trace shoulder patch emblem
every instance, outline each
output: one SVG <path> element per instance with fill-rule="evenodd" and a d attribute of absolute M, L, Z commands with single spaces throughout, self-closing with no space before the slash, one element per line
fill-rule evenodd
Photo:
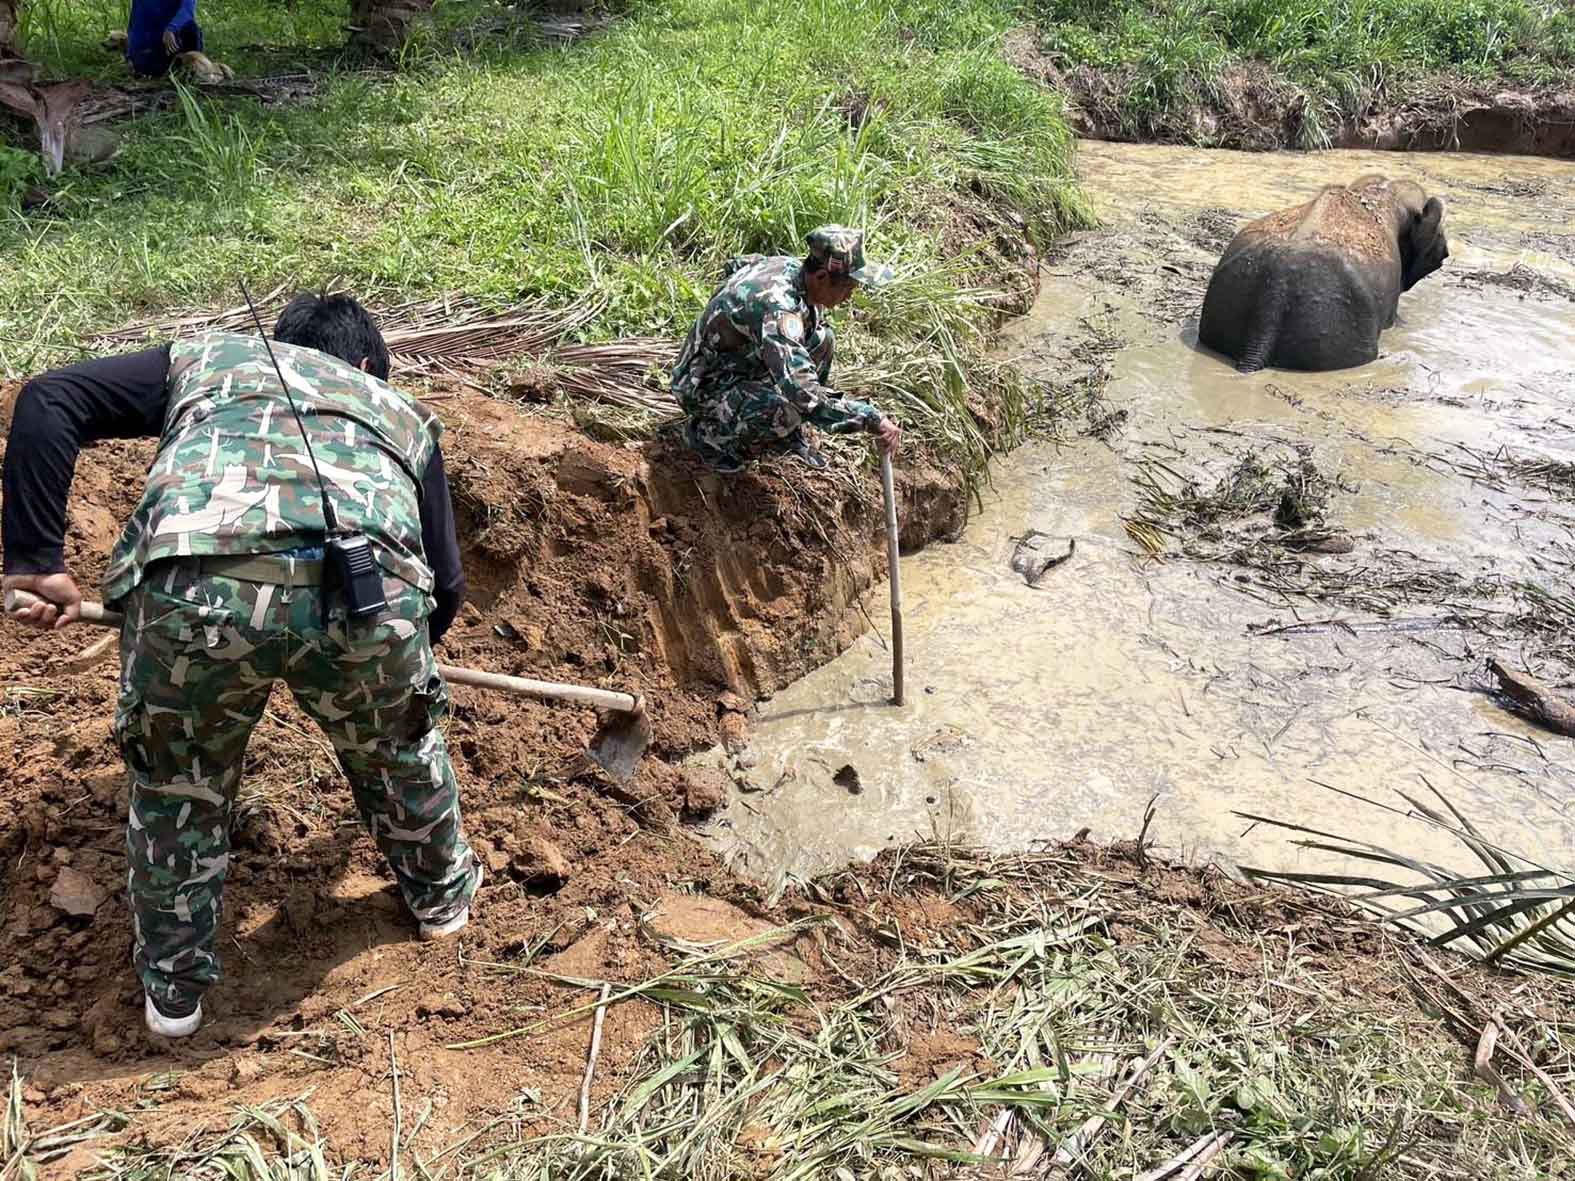
<path fill-rule="evenodd" d="M 796 313 L 786 313 L 778 317 L 778 329 L 785 338 L 796 343 L 804 343 L 804 324 L 801 316 Z"/>

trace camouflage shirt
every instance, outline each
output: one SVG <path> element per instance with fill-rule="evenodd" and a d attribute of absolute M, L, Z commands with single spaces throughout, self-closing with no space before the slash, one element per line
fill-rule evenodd
<path fill-rule="evenodd" d="M 842 433 L 872 429 L 882 416 L 871 404 L 843 397 L 822 383 L 807 346 L 820 328 L 821 311 L 807 298 L 801 261 L 793 257 L 750 255 L 729 262 L 723 283 L 692 327 L 673 373 L 673 393 L 689 414 L 704 413 L 709 392 L 745 382 L 768 382 L 809 421 L 829 431 Z"/>
<path fill-rule="evenodd" d="M 214 333 L 175 343 L 170 350 L 168 403 L 158 450 L 142 498 L 111 555 L 104 590 L 106 601 L 116 602 L 136 587 L 146 566 L 162 558 L 276 553 L 321 542 L 324 530 L 322 498 L 299 430 L 260 337 Z M 272 347 L 310 437 L 317 462 L 341 527 L 368 535 L 379 563 L 388 573 L 426 592 L 434 583 L 423 550 L 419 487 L 442 430 L 436 418 L 393 387 L 322 352 L 275 342 Z"/>

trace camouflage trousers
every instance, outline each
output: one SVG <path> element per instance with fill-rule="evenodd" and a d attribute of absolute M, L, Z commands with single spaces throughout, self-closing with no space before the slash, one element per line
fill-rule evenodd
<path fill-rule="evenodd" d="M 764 455 L 788 453 L 800 439 L 805 417 L 769 379 L 733 379 L 721 374 L 685 399 L 684 409 L 688 415 L 687 438 L 689 445 L 707 464 L 734 463 Z M 834 350 L 834 333 L 829 325 L 820 325 L 806 343 L 822 384 L 829 383 Z"/>
<path fill-rule="evenodd" d="M 221 975 L 215 940 L 229 855 L 229 829 L 249 737 L 265 708 L 274 682 L 281 679 L 333 744 L 363 821 L 387 859 L 411 910 L 419 920 L 442 921 L 468 904 L 478 882 L 477 862 L 462 834 L 457 785 L 439 723 L 447 711 L 449 693 L 437 670 L 427 634 L 428 596 L 398 580 L 384 580 L 389 609 L 375 620 L 348 625 L 341 616 L 324 622 L 320 587 L 284 587 L 203 573 L 197 559 L 175 559 L 153 565 L 126 599 L 121 644 L 122 676 L 114 734 L 132 777 L 127 836 L 135 968 L 154 999 L 177 1002 L 197 997 Z"/>

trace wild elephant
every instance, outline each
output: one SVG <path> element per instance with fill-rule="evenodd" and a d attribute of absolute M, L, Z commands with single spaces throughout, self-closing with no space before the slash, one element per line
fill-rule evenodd
<path fill-rule="evenodd" d="M 1441 199 L 1427 197 L 1420 185 L 1370 174 L 1346 186 L 1329 186 L 1307 204 L 1268 215 L 1247 225 L 1232 240 L 1213 273 L 1206 293 L 1199 330 L 1200 343 L 1235 360 L 1241 373 L 1269 366 L 1318 372 L 1366 364 L 1378 357 L 1380 333 L 1395 322 L 1400 294 L 1440 267 L 1448 256 Z"/>

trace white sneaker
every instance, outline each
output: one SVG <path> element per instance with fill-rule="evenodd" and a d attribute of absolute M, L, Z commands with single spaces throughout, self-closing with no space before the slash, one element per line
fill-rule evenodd
<path fill-rule="evenodd" d="M 448 919 L 434 922 L 420 921 L 419 926 L 419 938 L 424 941 L 433 941 L 445 938 L 458 932 L 467 926 L 470 919 L 470 906 L 468 902 L 462 909 Z M 472 894 L 472 903 L 481 886 L 485 870 L 478 860 L 476 884 Z"/>
<path fill-rule="evenodd" d="M 167 1038 L 183 1038 L 195 1033 L 201 1024 L 202 1010 L 200 1000 L 191 1014 L 183 1016 L 167 1016 L 158 1009 L 150 995 L 145 994 L 145 1022 L 148 1029 L 154 1035 Z"/>

